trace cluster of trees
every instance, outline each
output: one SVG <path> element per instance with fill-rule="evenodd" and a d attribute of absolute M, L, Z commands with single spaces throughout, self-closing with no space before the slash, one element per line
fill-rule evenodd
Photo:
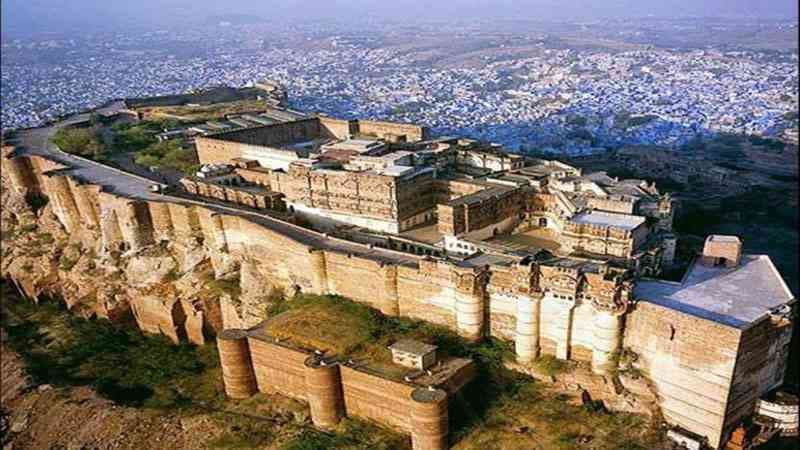
<path fill-rule="evenodd" d="M 58 148 L 65 152 L 96 160 L 102 160 L 107 156 L 108 150 L 104 144 L 96 128 L 61 128 L 55 134 L 51 140 Z"/>
<path fill-rule="evenodd" d="M 133 126 L 126 124 L 117 124 L 112 126 L 114 147 L 115 151 L 122 152 L 134 152 L 139 151 L 156 142 L 154 132 L 159 130 L 151 130 L 150 127 L 141 125 Z"/>
<path fill-rule="evenodd" d="M 105 160 L 113 153 L 136 153 L 135 162 L 140 165 L 147 167 L 156 167 L 176 170 L 188 173 L 196 172 L 199 167 L 195 152 L 190 149 L 183 148 L 181 140 L 158 142 L 156 134 L 175 125 L 171 123 L 154 121 L 144 121 L 136 124 L 124 123 L 117 123 L 110 127 L 111 139 L 112 145 L 105 145 L 103 138 L 103 128 L 98 125 L 87 128 L 62 128 L 52 137 L 52 142 L 63 151 L 99 161 Z"/>
<path fill-rule="evenodd" d="M 191 174 L 199 170 L 199 162 L 195 152 L 190 149 L 183 148 L 178 140 L 170 140 L 152 144 L 140 151 L 135 158 L 135 162 L 140 165 L 147 167 L 156 167 L 160 169 L 171 169 Z"/>
<path fill-rule="evenodd" d="M 124 152 L 138 152 L 157 142 L 156 135 L 162 131 L 180 126 L 180 122 L 175 120 L 149 120 L 139 122 L 135 124 L 127 123 L 120 123 L 114 124 L 111 128 L 113 135 L 114 147 L 115 151 Z"/>

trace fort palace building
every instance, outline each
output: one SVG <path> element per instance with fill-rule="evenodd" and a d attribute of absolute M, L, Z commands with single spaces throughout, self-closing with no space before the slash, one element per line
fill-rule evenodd
<path fill-rule="evenodd" d="M 264 336 L 258 327 L 265 319 L 263 295 L 275 287 L 287 293 L 337 294 L 371 306 L 386 315 L 419 319 L 450 328 L 470 342 L 490 337 L 514 343 L 517 362 L 522 367 L 543 356 L 575 361 L 616 390 L 640 390 L 619 372 L 621 361 L 632 356 L 666 422 L 718 449 L 741 435 L 737 430 L 743 419 L 774 407 L 768 401 L 783 384 L 792 330 L 795 299 L 768 256 L 742 253 L 743 243 L 735 236 L 712 235 L 679 281 L 659 278 L 675 264 L 676 238 L 672 231 L 674 201 L 650 182 L 582 171 L 564 163 L 509 154 L 497 145 L 453 137 L 431 137 L 423 126 L 314 116 L 208 134 L 195 140 L 202 169 L 181 180 L 181 193 L 151 192 L 146 181 L 74 157 L 37 152 L 3 151 L 3 171 L 14 190 L 49 195 L 55 215 L 70 234 L 90 233 L 100 252 L 132 252 L 165 242 L 186 261 L 208 259 L 215 273 L 234 274 L 243 294 L 235 303 L 219 299 L 224 332 L 217 336 L 227 393 L 238 398 L 268 388 L 309 400 L 314 423 L 329 428 L 347 413 L 384 421 L 411 434 L 416 449 L 441 449 L 447 442 L 447 397 L 472 377 L 469 361 L 452 360 L 447 373 L 426 384 L 403 382 L 391 384 L 347 364 L 337 364 Z M 391 348 L 396 361 L 423 374 L 449 357 L 419 343 L 403 342 Z M 172 303 L 156 299 L 132 305 L 140 328 L 175 332 Z M 189 338 L 202 341 L 202 311 L 197 307 L 180 316 Z M 103 185 L 119 179 L 113 190 Z M 18 274 L 22 287 L 31 284 Z"/>
<path fill-rule="evenodd" d="M 742 242 L 733 236 L 709 236 L 704 249 L 679 282 L 657 279 L 675 258 L 676 238 L 672 233 L 673 201 L 650 182 L 582 171 L 564 163 L 509 154 L 497 145 L 450 137 L 431 138 L 425 128 L 414 125 L 318 117 L 209 135 L 197 140 L 198 155 L 205 169 L 181 182 L 189 193 L 267 210 L 331 237 L 416 256 L 412 264 L 378 264 L 369 269 L 379 281 L 367 300 L 334 273 L 338 257 L 325 256 L 315 267 L 322 285 L 297 283 L 297 289 L 347 295 L 372 304 L 386 313 L 416 317 L 452 327 L 471 340 L 489 335 L 515 342 L 518 360 L 525 363 L 543 354 L 590 363 L 595 374 L 612 374 L 622 350 L 637 354 L 654 385 L 665 420 L 706 439 L 713 448 L 724 444 L 741 418 L 751 414 L 760 398 L 782 384 L 791 333 L 792 295 L 767 255 L 742 255 Z"/>

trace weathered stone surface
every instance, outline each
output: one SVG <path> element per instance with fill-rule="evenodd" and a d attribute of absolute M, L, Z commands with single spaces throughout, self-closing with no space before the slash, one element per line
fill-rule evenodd
<path fill-rule="evenodd" d="M 134 286 L 146 286 L 159 283 L 169 282 L 174 277 L 177 265 L 174 259 L 169 256 L 136 256 L 129 259 L 125 271 L 129 282 Z"/>

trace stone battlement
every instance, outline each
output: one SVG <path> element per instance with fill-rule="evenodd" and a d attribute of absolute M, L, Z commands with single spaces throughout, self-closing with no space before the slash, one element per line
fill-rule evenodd
<path fill-rule="evenodd" d="M 448 448 L 448 397 L 456 393 L 451 384 L 420 386 L 407 382 L 390 379 L 365 369 L 354 363 L 341 361 L 333 355 L 324 355 L 269 338 L 258 330 L 229 329 L 221 332 L 217 339 L 226 393 L 233 398 L 246 398 L 258 392 L 279 393 L 308 403 L 314 425 L 323 429 L 333 429 L 345 415 L 357 417 L 377 422 L 412 436 L 412 447 L 416 450 L 442 450 Z M 458 389 L 466 383 L 467 379 L 455 385 Z"/>

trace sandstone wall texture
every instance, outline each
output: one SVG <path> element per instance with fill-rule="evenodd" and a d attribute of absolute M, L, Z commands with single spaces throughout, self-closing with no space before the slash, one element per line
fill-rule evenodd
<path fill-rule="evenodd" d="M 516 189 L 492 187 L 485 190 L 463 196 L 437 206 L 439 217 L 438 227 L 439 231 L 446 234 L 457 235 L 474 232 L 485 228 L 494 226 L 510 218 L 516 217 L 521 218 L 525 210 L 525 200 L 529 195 L 529 191 L 522 189 Z M 498 232 L 507 231 L 498 228 Z"/>
<path fill-rule="evenodd" d="M 369 246 L 336 240 L 314 232 L 299 232 L 295 225 L 265 226 L 252 216 L 224 214 L 196 204 L 129 199 L 70 176 L 63 165 L 38 156 L 12 157 L 3 150 L 3 226 L 33 224 L 40 230 L 4 243 L 3 276 L 10 278 L 32 299 L 44 294 L 61 296 L 74 312 L 119 320 L 134 319 L 142 330 L 200 343 L 223 328 L 249 328 L 263 321 L 272 291 L 344 295 L 390 315 L 416 318 L 449 327 L 468 340 L 477 340 L 489 335 L 514 342 L 519 361 L 526 364 L 542 354 L 588 362 L 595 375 L 612 376 L 620 350 L 628 349 L 639 355 L 642 371 L 653 380 L 664 415 L 670 422 L 709 437 L 713 446 L 723 441 L 737 419 L 751 411 L 758 395 L 781 381 L 790 326 L 763 322 L 743 331 L 643 301 L 631 308 L 631 281 L 624 270 L 567 261 L 523 263 L 477 267 L 397 253 L 397 258 L 387 258 L 389 250 L 373 251 Z M 339 402 L 335 396 L 320 389 L 336 377 L 325 370 L 309 375 L 305 352 L 284 353 L 281 347 L 249 337 L 247 345 L 254 368 L 253 376 L 259 390 L 274 389 L 310 402 L 317 409 Z M 374 405 L 403 405 L 405 413 L 391 414 L 393 426 L 410 427 L 413 403 L 404 387 L 382 388 L 357 381 L 353 390 L 347 391 L 348 383 L 366 376 L 351 368 L 339 368 L 344 409 L 369 418 Z M 36 256 L 30 250 L 31 242 L 44 230 L 55 241 Z M 23 197 L 34 192 L 48 197 L 48 204 L 35 213 Z M 390 395 L 397 390 L 403 398 L 362 403 L 362 395 Z M 318 417 L 323 428 L 337 418 L 336 414 Z M 244 354 L 231 350 L 231 361 L 244 361 Z M 308 400 L 309 381 L 320 397 Z M 213 287 L 220 283 L 236 288 L 229 292 Z M 433 420 L 421 411 L 420 423 Z M 427 437 L 435 448 L 436 432 Z"/>
<path fill-rule="evenodd" d="M 183 178 L 181 183 L 185 190 L 192 194 L 246 206 L 255 209 L 266 209 L 282 211 L 286 209 L 282 193 L 264 190 L 263 191 L 250 189 L 246 186 L 235 186 L 223 185 L 216 183 L 204 181 L 196 178 Z"/>
<path fill-rule="evenodd" d="M 757 408 L 759 399 L 773 389 L 783 385 L 791 340 L 792 326 L 788 320 L 767 318 L 742 332 L 733 375 L 722 434 L 724 442 L 728 433 L 735 429 L 741 419 L 753 413 Z"/>
<path fill-rule="evenodd" d="M 710 444 L 715 449 L 725 441 L 723 434 L 732 431 L 725 425 L 733 419 L 727 415 L 741 335 L 740 330 L 642 301 L 626 318 L 624 345 L 638 354 L 643 368 L 655 385 L 664 417 L 670 422 L 709 438 Z"/>
<path fill-rule="evenodd" d="M 335 358 L 322 356 L 286 343 L 280 343 L 256 330 L 229 329 L 222 332 L 217 338 L 223 371 L 226 393 L 233 398 L 244 398 L 258 391 L 286 395 L 308 403 L 313 423 L 321 429 L 332 429 L 345 416 L 357 417 L 377 422 L 403 433 L 411 435 L 414 449 L 439 450 L 448 448 L 448 412 L 447 391 L 435 388 L 419 388 L 410 384 L 389 379 L 363 368 L 359 368 L 340 363 Z M 453 393 L 469 380 L 473 372 L 464 370 L 461 379 L 454 380 Z"/>
<path fill-rule="evenodd" d="M 419 141 L 428 138 L 428 133 L 427 128 L 411 124 L 406 124 L 391 122 L 364 120 L 356 120 L 356 133 L 389 139 L 393 136 L 404 136 L 407 141 Z"/>
<path fill-rule="evenodd" d="M 345 139 L 356 131 L 353 128 L 350 121 L 326 117 L 320 117 L 319 119 L 322 130 L 322 134 L 334 137 L 340 139 Z"/>
<path fill-rule="evenodd" d="M 306 401 L 305 361 L 311 355 L 311 351 L 305 351 L 284 346 L 270 342 L 261 338 L 248 337 L 248 344 L 250 349 L 258 390 L 262 392 L 275 392 L 301 400 Z"/>
<path fill-rule="evenodd" d="M 196 138 L 196 145 L 199 161 L 204 164 L 226 163 L 235 158 L 241 158 L 248 147 L 279 147 L 284 144 L 310 141 L 319 138 L 333 138 L 344 139 L 351 135 L 361 134 L 394 140 L 398 137 L 403 137 L 408 141 L 418 141 L 427 137 L 427 129 L 414 125 L 365 120 L 345 121 L 328 118 L 310 118 L 295 121 L 235 130 Z"/>
<path fill-rule="evenodd" d="M 405 224 L 409 219 L 434 208 L 434 195 L 431 186 L 433 179 L 430 173 L 408 179 L 368 172 L 330 171 L 318 171 L 303 167 L 291 166 L 285 174 L 277 174 L 273 177 L 286 197 L 286 202 L 290 204 L 296 203 L 305 207 L 366 218 L 371 218 L 398 223 L 403 230 L 412 224 Z"/>
<path fill-rule="evenodd" d="M 305 360 L 305 379 L 309 406 L 314 425 L 323 429 L 331 429 L 335 427 L 344 415 L 345 409 L 340 369 L 338 365 L 327 363 L 321 358 L 310 357 Z"/>
<path fill-rule="evenodd" d="M 236 399 L 248 398 L 256 393 L 258 388 L 246 332 L 240 329 L 229 329 L 221 332 L 217 338 L 217 342 L 226 394 L 230 397 Z"/>

